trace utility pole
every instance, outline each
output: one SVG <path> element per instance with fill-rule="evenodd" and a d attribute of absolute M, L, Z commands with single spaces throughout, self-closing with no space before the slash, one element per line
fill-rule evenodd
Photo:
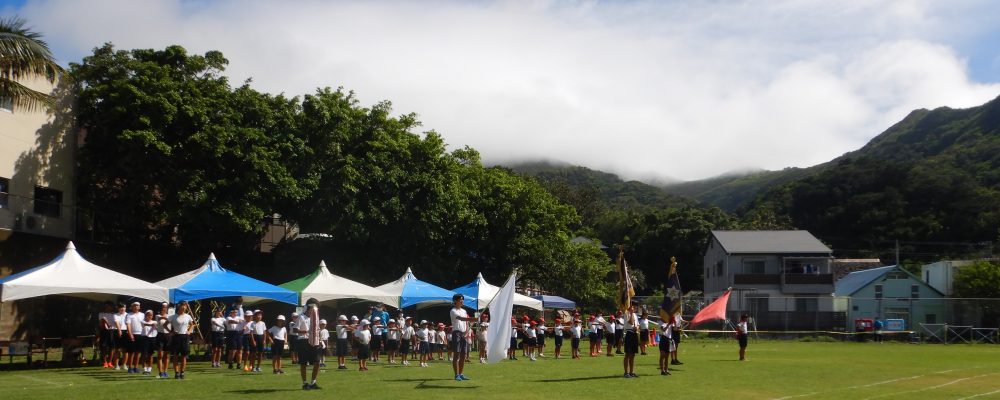
<path fill-rule="evenodd" d="M 895 241 L 895 262 L 896 266 L 899 266 L 900 261 L 899 254 L 899 242 L 897 238 Z"/>

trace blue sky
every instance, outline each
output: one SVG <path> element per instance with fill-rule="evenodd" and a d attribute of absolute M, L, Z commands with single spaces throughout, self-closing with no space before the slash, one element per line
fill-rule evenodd
<path fill-rule="evenodd" d="M 734 170 L 814 165 L 858 148 L 915 108 L 972 107 L 1000 96 L 1000 2 L 981 0 L 927 1 L 854 0 L 845 2 L 803 0 L 687 1 L 384 1 L 372 2 L 219 0 L 211 2 L 170 0 L 152 1 L 120 0 L 92 1 L 2 1 L 3 15 L 19 14 L 44 35 L 61 62 L 78 61 L 93 48 L 110 41 L 120 48 L 159 48 L 178 43 L 194 53 L 220 49 L 231 61 L 227 72 L 237 83 L 251 77 L 258 90 L 299 95 L 327 86 L 354 89 L 365 104 L 391 99 L 397 112 L 418 112 L 425 128 L 438 131 L 452 147 L 469 145 L 479 150 L 487 162 L 550 159 L 611 171 L 632 178 L 669 177 L 694 180 Z"/>

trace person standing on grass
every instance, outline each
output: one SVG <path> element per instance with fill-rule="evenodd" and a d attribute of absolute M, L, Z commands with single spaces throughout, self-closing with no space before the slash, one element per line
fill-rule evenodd
<path fill-rule="evenodd" d="M 578 318 L 574 318 L 573 325 L 570 330 L 571 334 L 571 351 L 572 359 L 580 359 L 579 350 L 580 341 L 582 336 L 582 321 Z"/>
<path fill-rule="evenodd" d="M 119 303 L 117 306 L 117 311 L 114 315 L 114 322 L 116 335 L 114 340 L 115 346 L 114 354 L 112 359 L 112 363 L 115 369 L 118 370 L 122 369 L 122 364 L 126 363 L 125 359 L 127 356 L 125 352 L 126 348 L 127 334 L 127 327 L 125 323 L 125 319 L 127 315 L 125 304 Z"/>
<path fill-rule="evenodd" d="M 660 355 L 659 360 L 660 375 L 671 375 L 669 368 L 671 357 L 674 347 L 674 343 L 671 337 L 673 330 L 673 317 L 670 321 L 664 322 L 660 325 L 659 348 Z"/>
<path fill-rule="evenodd" d="M 622 350 L 624 334 L 625 317 L 624 317 L 622 312 L 618 311 L 614 319 L 615 323 L 615 344 L 616 354 L 623 354 Z"/>
<path fill-rule="evenodd" d="M 488 354 L 487 332 L 489 325 L 489 314 L 484 313 L 480 315 L 480 320 L 477 324 L 477 329 L 476 334 L 480 363 L 485 365 Z"/>
<path fill-rule="evenodd" d="M 381 317 L 381 312 L 375 307 L 372 315 L 372 319 L 370 319 L 371 341 L 369 345 L 370 353 L 371 354 L 370 358 L 373 363 L 377 363 L 379 360 L 380 353 L 382 346 L 382 334 L 384 327 L 384 322 Z"/>
<path fill-rule="evenodd" d="M 271 353 L 273 374 L 284 374 L 282 367 L 282 360 L 283 352 L 287 336 L 287 331 L 285 327 L 285 319 L 284 315 L 278 315 L 276 319 L 276 325 L 267 330 L 267 340 L 271 345 Z"/>
<path fill-rule="evenodd" d="M 511 322 L 511 331 L 510 344 L 508 350 L 508 360 L 517 360 L 516 356 L 517 344 L 518 337 L 520 328 L 518 324 L 516 319 L 512 317 Z"/>
<path fill-rule="evenodd" d="M 217 368 L 221 367 L 221 359 L 225 342 L 226 318 L 224 318 L 222 309 L 219 309 L 214 312 L 214 315 L 210 322 L 211 326 L 211 349 L 212 353 L 211 360 L 211 368 Z"/>
<path fill-rule="evenodd" d="M 646 355 L 646 348 L 648 344 L 650 335 L 649 328 L 649 323 L 648 314 L 644 309 L 639 320 L 639 329 L 640 351 L 640 355 Z"/>
<path fill-rule="evenodd" d="M 138 302 L 131 303 L 132 311 L 126 315 L 125 320 L 126 331 L 125 354 L 125 362 L 128 374 L 137 374 L 140 372 L 138 367 L 141 356 L 140 345 L 142 334 L 142 322 L 144 319 L 144 315 L 140 310 L 141 304 Z"/>
<path fill-rule="evenodd" d="M 607 357 L 613 357 L 612 350 L 615 346 L 617 334 L 616 333 L 617 323 L 617 319 L 613 312 L 609 314 L 606 320 L 605 318 L 604 324 L 605 336 L 607 349 L 606 354 Z"/>
<path fill-rule="evenodd" d="M 115 346 L 115 338 L 118 330 L 115 325 L 114 312 L 114 304 L 107 300 L 104 304 L 103 311 L 99 313 L 100 343 L 100 348 L 102 356 L 103 368 L 113 368 L 112 362 Z"/>
<path fill-rule="evenodd" d="M 673 349 L 671 355 L 672 358 L 671 365 L 680 365 L 684 364 L 678 359 L 679 346 L 681 342 L 681 337 L 683 334 L 683 325 L 684 321 L 681 315 L 678 314 L 673 317 L 674 319 L 672 326 L 672 339 L 674 343 Z"/>
<path fill-rule="evenodd" d="M 144 314 L 144 319 L 142 323 L 141 345 L 140 346 L 141 362 L 143 369 L 143 375 L 151 375 L 152 369 L 152 355 L 154 346 L 158 335 L 157 328 L 157 323 L 154 319 L 154 314 L 152 310 L 147 310 Z"/>
<path fill-rule="evenodd" d="M 456 381 L 470 380 L 464 374 L 464 370 L 465 362 L 469 352 L 469 348 L 467 339 L 471 333 L 469 329 L 469 323 L 477 320 L 473 317 L 469 317 L 464 307 L 464 295 L 456 293 L 453 297 L 453 307 L 450 312 L 452 330 L 450 343 L 452 344 L 452 348 L 453 356 L 452 363 Z"/>
<path fill-rule="evenodd" d="M 242 345 L 241 331 L 240 327 L 242 319 L 238 314 L 238 310 L 231 309 L 228 316 L 225 321 L 225 335 L 227 350 L 227 355 L 228 369 L 234 369 L 234 362 L 239 366 L 241 359 Z"/>
<path fill-rule="evenodd" d="M 319 301 L 314 298 L 309 298 L 306 304 L 306 308 L 296 321 L 296 328 L 298 332 L 298 344 L 296 345 L 300 367 L 300 374 L 303 381 L 302 390 L 315 390 L 320 389 L 317 383 L 317 378 L 320 370 L 319 357 L 320 353 L 319 322 Z M 306 372 L 308 364 L 312 364 L 312 379 L 311 384 L 306 378 Z"/>
<path fill-rule="evenodd" d="M 736 327 L 736 334 L 739 345 L 739 360 L 744 362 L 746 349 L 748 342 L 748 318 L 747 314 L 742 314 L 738 323 Z"/>
<path fill-rule="evenodd" d="M 638 327 L 639 329 L 638 317 L 634 311 L 638 303 L 632 302 L 625 313 L 620 316 L 622 328 L 621 333 L 624 351 L 624 356 L 623 365 L 625 378 L 637 378 L 638 376 L 634 371 L 635 358 L 639 348 Z"/>
<path fill-rule="evenodd" d="M 368 371 L 367 364 L 368 360 L 371 356 L 370 351 L 371 353 L 370 346 L 373 335 L 369 327 L 369 321 L 366 319 L 362 319 L 358 327 L 355 331 L 355 335 L 357 339 L 358 347 L 359 371 Z"/>
<path fill-rule="evenodd" d="M 346 364 L 346 357 L 348 353 L 348 345 L 349 333 L 355 328 L 348 323 L 348 318 L 344 315 L 340 315 L 335 329 L 337 335 L 336 348 L 336 353 L 338 365 L 338 369 L 347 369 Z"/>
<path fill-rule="evenodd" d="M 320 332 L 319 330 L 320 337 L 320 367 L 326 367 L 325 360 L 326 355 L 329 344 L 329 340 L 330 334 L 327 328 L 327 321 L 324 319 L 320 319 Z"/>
<path fill-rule="evenodd" d="M 188 312 L 188 301 L 182 301 L 178 304 L 176 314 L 170 317 L 170 329 L 172 353 L 174 357 L 173 361 L 175 374 L 174 379 L 185 379 L 185 372 L 187 363 L 187 359 L 190 353 L 190 344 L 189 335 L 194 327 L 193 318 Z"/>
<path fill-rule="evenodd" d="M 561 349 L 565 332 L 567 329 L 563 326 L 561 318 L 555 318 L 553 327 L 552 328 L 552 333 L 554 345 L 554 358 L 561 358 Z"/>
<path fill-rule="evenodd" d="M 390 364 L 396 364 L 395 357 L 399 347 L 401 333 L 401 329 L 397 324 L 395 319 L 389 319 L 387 329 L 387 339 L 385 342 L 385 351 L 387 355 L 387 362 Z"/>
<path fill-rule="evenodd" d="M 157 360 L 158 374 L 157 378 L 168 378 L 169 356 L 171 350 L 170 341 L 169 304 L 165 302 L 161 304 L 160 314 L 155 317 L 157 330 L 156 343 L 154 347 L 157 353 Z"/>
<path fill-rule="evenodd" d="M 292 365 L 298 364 L 298 357 L 297 346 L 299 342 L 298 339 L 298 331 L 296 326 L 296 322 L 298 319 L 299 314 L 294 312 L 293 312 L 290 319 L 288 323 L 288 327 L 287 331 L 289 348 L 291 359 Z"/>
<path fill-rule="evenodd" d="M 882 343 L 882 336 L 881 332 L 883 328 L 883 323 L 880 318 L 876 317 L 873 323 L 873 338 L 876 343 Z"/>
<path fill-rule="evenodd" d="M 410 365 L 408 358 L 411 351 L 413 339 L 415 335 L 415 331 L 412 325 L 412 317 L 405 317 L 405 324 L 400 333 L 400 349 L 399 349 L 401 361 L 401 365 Z"/>
<path fill-rule="evenodd" d="M 594 315 L 591 315 L 588 320 L 588 338 L 590 350 L 590 357 L 596 357 L 600 350 L 600 338 L 598 328 L 598 324 Z"/>
<path fill-rule="evenodd" d="M 415 333 L 414 338 L 415 347 L 419 355 L 419 367 L 427 367 L 427 362 L 430 354 L 429 339 L 433 334 L 429 329 L 427 320 L 421 320 L 421 328 Z"/>
<path fill-rule="evenodd" d="M 244 312 L 244 320 L 241 324 L 241 342 L 243 365 L 243 370 L 248 372 L 252 371 L 254 346 L 252 340 L 252 330 L 254 313 L 250 311 Z"/>
<path fill-rule="evenodd" d="M 251 364 L 251 372 L 261 372 L 261 366 L 265 345 L 265 337 L 267 330 L 266 324 L 263 320 L 263 312 L 260 310 L 255 310 L 254 315 L 254 319 L 251 324 L 251 337 L 253 344 L 251 354 L 252 359 Z"/>

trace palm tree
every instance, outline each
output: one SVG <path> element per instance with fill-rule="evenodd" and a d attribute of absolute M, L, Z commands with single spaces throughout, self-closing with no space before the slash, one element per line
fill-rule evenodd
<path fill-rule="evenodd" d="M 27 21 L 19 17 L 0 18 L 0 99 L 11 102 L 13 107 L 30 111 L 45 107 L 50 107 L 54 101 L 49 94 L 30 89 L 18 82 L 24 79 L 42 78 L 52 83 L 62 74 L 63 70 L 56 62 L 46 42 L 41 39 L 42 35 L 25 26 Z"/>

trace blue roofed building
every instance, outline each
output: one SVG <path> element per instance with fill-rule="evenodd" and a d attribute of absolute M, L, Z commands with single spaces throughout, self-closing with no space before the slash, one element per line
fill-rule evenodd
<path fill-rule="evenodd" d="M 858 319 L 900 319 L 904 321 L 903 328 L 909 330 L 918 329 L 920 323 L 943 323 L 945 311 L 944 294 L 899 266 L 887 266 L 849 273 L 835 283 L 835 296 L 843 301 L 850 321 Z"/>

